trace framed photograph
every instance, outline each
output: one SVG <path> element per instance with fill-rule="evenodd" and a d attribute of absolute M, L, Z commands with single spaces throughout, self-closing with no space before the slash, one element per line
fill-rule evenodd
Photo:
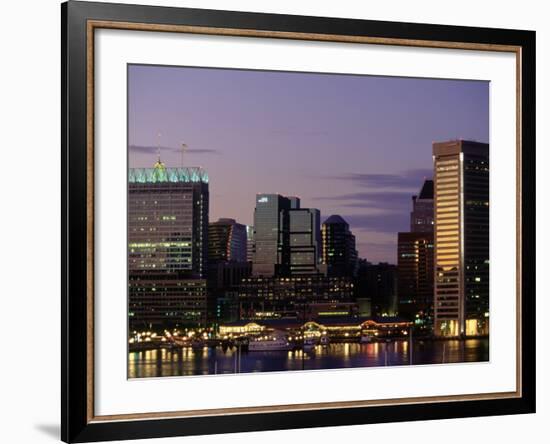
<path fill-rule="evenodd" d="M 62 440 L 80 442 L 526 413 L 535 412 L 535 32 L 527 31 L 68 1 L 62 5 Z"/>

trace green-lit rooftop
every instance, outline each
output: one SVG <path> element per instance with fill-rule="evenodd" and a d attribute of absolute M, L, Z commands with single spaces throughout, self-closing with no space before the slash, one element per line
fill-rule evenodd
<path fill-rule="evenodd" d="M 130 168 L 128 178 L 129 183 L 153 183 L 172 182 L 176 183 L 180 182 L 189 183 L 208 183 L 208 175 L 206 171 L 199 167 L 167 168 L 161 163 L 157 163 L 154 168 Z"/>

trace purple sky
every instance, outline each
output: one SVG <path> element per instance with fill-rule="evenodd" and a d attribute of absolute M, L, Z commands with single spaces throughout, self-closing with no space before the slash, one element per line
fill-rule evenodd
<path fill-rule="evenodd" d="M 235 218 L 241 223 L 252 224 L 256 192 L 301 196 L 303 207 L 319 208 L 323 222 L 330 214 L 339 214 L 347 220 L 356 237 L 360 256 L 374 262 L 383 261 L 395 263 L 397 231 L 408 231 L 412 194 L 417 194 L 424 178 L 432 178 L 431 142 L 460 138 L 489 142 L 489 83 L 480 81 L 442 80 L 367 76 L 129 65 L 129 167 L 153 167 L 160 132 L 161 159 L 170 167 L 181 166 L 181 142 L 189 146 L 183 162 L 187 166 L 203 166 L 210 176 L 210 221 L 225 217 Z"/>

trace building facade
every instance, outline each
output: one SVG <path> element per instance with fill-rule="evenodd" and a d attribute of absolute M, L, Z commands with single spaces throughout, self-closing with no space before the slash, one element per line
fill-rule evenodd
<path fill-rule="evenodd" d="M 247 229 L 245 225 L 237 223 L 234 219 L 226 218 L 220 218 L 218 221 L 210 223 L 208 229 L 208 262 L 228 261 L 239 262 L 247 262 Z"/>
<path fill-rule="evenodd" d="M 128 198 L 128 257 L 130 325 L 181 325 L 187 323 L 204 324 L 206 313 L 206 292 L 208 220 L 209 194 L 207 173 L 199 168 L 166 168 L 159 158 L 153 169 L 129 169 Z"/>
<path fill-rule="evenodd" d="M 442 336 L 471 336 L 489 334 L 489 144 L 460 140 L 433 144 L 435 190 L 434 197 L 435 219 L 435 289 L 434 316 L 434 334 Z"/>

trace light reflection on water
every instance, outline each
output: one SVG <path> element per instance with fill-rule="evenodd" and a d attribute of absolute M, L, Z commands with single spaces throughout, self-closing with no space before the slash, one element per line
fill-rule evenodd
<path fill-rule="evenodd" d="M 236 348 L 224 350 L 220 347 L 195 350 L 188 348 L 172 350 L 164 349 L 130 352 L 128 358 L 129 378 L 221 374 L 236 373 L 239 368 L 241 373 L 298 370 L 305 370 L 368 367 L 390 365 L 408 365 L 410 361 L 409 345 L 408 341 L 395 341 L 388 343 L 372 343 L 368 344 L 346 343 L 331 344 L 326 347 L 318 346 L 311 352 L 294 351 L 240 352 L 240 359 Z M 430 364 L 489 361 L 489 339 L 468 339 L 463 341 L 456 340 L 444 341 L 419 341 L 414 343 L 413 352 L 413 364 Z"/>

